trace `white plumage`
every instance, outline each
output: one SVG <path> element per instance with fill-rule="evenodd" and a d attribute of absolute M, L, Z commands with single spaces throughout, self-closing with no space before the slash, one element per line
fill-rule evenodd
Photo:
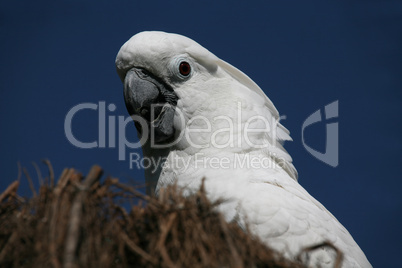
<path fill-rule="evenodd" d="M 143 32 L 134 36 L 121 47 L 116 59 L 117 72 L 125 85 L 126 92 L 131 92 L 130 83 L 127 73 L 134 67 L 145 72 L 163 85 L 157 87 L 161 93 L 161 87 L 167 87 L 177 99 L 169 104 L 174 106 L 171 120 L 166 119 L 168 112 L 157 114 L 160 121 L 164 123 L 163 129 L 173 128 L 175 133 L 168 137 L 176 142 L 163 148 L 155 148 L 149 142 L 143 145 L 144 157 L 164 158 L 164 165 L 159 166 L 156 173 L 152 173 L 153 168 L 145 170 L 147 182 L 156 187 L 156 193 L 164 186 L 175 183 L 186 188 L 186 194 L 198 190 L 203 177 L 208 197 L 212 200 L 222 198 L 228 201 L 218 207 L 228 221 L 236 221 L 242 227 L 249 226 L 250 230 L 270 246 L 293 259 L 303 248 L 327 241 L 331 242 L 344 253 L 343 267 L 371 267 L 364 254 L 348 232 L 329 211 L 310 195 L 297 181 L 297 173 L 290 156 L 282 146 L 282 141 L 291 140 L 288 130 L 279 123 L 279 114 L 272 102 L 250 78 L 234 67 L 220 59 L 194 41 L 183 36 L 159 32 Z M 334 253 L 323 249 L 311 255 L 311 264 L 326 267 L 333 267 Z M 180 65 L 187 62 L 191 69 L 190 75 L 181 75 Z M 169 97 L 159 94 L 158 102 Z M 140 108 L 132 108 L 135 113 L 139 113 Z M 131 99 L 126 100 L 129 109 Z M 167 145 L 166 140 L 159 145 Z M 168 129 L 163 133 L 171 133 Z M 142 101 L 141 108 L 146 104 Z"/>

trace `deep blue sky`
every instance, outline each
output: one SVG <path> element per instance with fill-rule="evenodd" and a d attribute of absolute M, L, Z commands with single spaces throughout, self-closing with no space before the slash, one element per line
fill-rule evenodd
<path fill-rule="evenodd" d="M 64 167 L 74 167 L 86 174 L 92 164 L 100 164 L 107 174 L 119 177 L 124 181 L 143 182 L 142 170 L 130 170 L 128 161 L 119 161 L 117 148 L 97 148 L 84 150 L 71 145 L 64 134 L 64 120 L 67 113 L 73 106 L 84 102 L 114 104 L 118 108 L 113 112 L 108 112 L 107 117 L 127 116 L 123 100 L 121 83 L 115 71 L 114 60 L 121 45 L 135 33 L 145 30 L 159 30 L 183 34 L 195 40 L 218 56 L 242 70 L 260 85 L 286 119 L 283 123 L 291 132 L 294 141 L 285 144 L 299 172 L 299 181 L 310 193 L 327 207 L 351 233 L 375 267 L 397 267 L 402 250 L 401 145 L 402 69 L 402 1 L 358 1 L 354 0 L 332 1 L 245 1 L 221 3 L 214 1 L 135 1 L 60 1 L 1 1 L 0 6 L 0 111 L 1 122 L 0 143 L 2 177 L 0 183 L 0 192 L 18 176 L 18 160 L 34 175 L 33 160 L 39 163 L 42 158 L 50 159 L 58 176 Z M 339 167 L 333 168 L 317 160 L 304 149 L 301 139 L 301 126 L 305 119 L 315 111 L 339 99 L 339 117 L 332 121 L 339 122 Z M 73 120 L 73 133 L 82 141 L 96 141 L 98 129 L 97 111 L 85 110 Z M 323 122 L 310 128 L 305 134 L 309 145 L 323 151 L 325 142 L 325 126 Z M 136 138 L 134 128 L 130 123 L 126 134 L 133 142 Z M 21 187 L 21 194 L 29 195 L 26 184 Z"/>

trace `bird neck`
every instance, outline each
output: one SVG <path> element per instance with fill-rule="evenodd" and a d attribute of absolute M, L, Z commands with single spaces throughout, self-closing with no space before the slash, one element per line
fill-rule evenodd
<path fill-rule="evenodd" d="M 146 187 L 146 191 L 148 195 L 153 195 L 161 173 L 162 172 L 162 168 L 165 163 L 170 151 L 170 148 L 165 148 L 161 149 L 157 148 L 152 148 L 148 143 L 142 146 L 143 155 L 144 159 L 147 159 L 148 163 L 147 167 L 144 170 L 145 179 Z"/>

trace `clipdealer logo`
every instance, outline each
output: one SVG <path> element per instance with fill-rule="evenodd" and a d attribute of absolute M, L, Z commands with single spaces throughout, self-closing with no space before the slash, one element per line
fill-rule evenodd
<path fill-rule="evenodd" d="M 333 122 L 328 121 L 328 120 L 333 120 L 339 116 L 338 100 L 329 104 L 324 107 L 324 112 L 325 118 L 328 122 L 326 125 L 326 141 L 325 152 L 321 152 L 309 146 L 305 141 L 304 131 L 308 127 L 314 124 L 322 122 L 321 108 L 312 114 L 303 122 L 302 129 L 302 143 L 305 149 L 313 156 L 317 159 L 333 167 L 337 167 L 339 163 L 339 122 Z"/>
<path fill-rule="evenodd" d="M 99 104 L 91 103 L 85 103 L 79 104 L 70 109 L 67 114 L 64 121 L 64 129 L 67 140 L 73 145 L 79 148 L 85 149 L 100 148 L 118 148 L 118 159 L 122 161 L 126 160 L 126 147 L 133 149 L 141 148 L 141 141 L 133 142 L 128 141 L 126 137 L 126 129 L 127 125 L 132 123 L 133 119 L 129 116 L 123 116 L 121 115 L 117 116 L 117 123 L 116 122 L 116 115 L 109 115 L 106 120 L 106 111 L 113 112 L 117 109 L 115 104 L 109 104 L 106 109 L 106 101 L 100 101 Z M 79 115 L 79 112 L 86 109 L 98 111 L 98 136 L 96 140 L 89 142 L 83 142 L 77 139 L 73 133 L 72 124 L 74 117 Z M 106 130 L 106 123 L 107 122 L 108 127 Z M 116 135 L 116 124 L 117 124 L 117 133 Z M 106 140 L 107 135 L 108 136 L 107 143 Z M 117 146 L 116 143 L 116 138 L 117 140 Z"/>
<path fill-rule="evenodd" d="M 129 141 L 126 136 L 126 128 L 128 124 L 133 124 L 133 120 L 143 126 L 148 124 L 141 116 L 106 115 L 116 111 L 116 105 L 112 103 L 107 106 L 105 101 L 99 101 L 98 104 L 94 103 L 84 103 L 78 104 L 71 108 L 66 115 L 64 122 L 64 129 L 67 140 L 73 145 L 79 148 L 85 149 L 102 148 L 117 148 L 118 152 L 118 160 L 125 161 L 127 148 L 134 149 L 139 149 L 146 140 L 148 135 L 144 135 L 141 139 L 136 142 Z M 211 120 L 224 120 L 230 128 L 219 129 L 212 133 L 211 137 L 216 138 L 220 136 L 216 134 L 228 133 L 229 140 L 223 144 L 219 144 L 216 139 L 211 139 L 209 143 L 205 144 L 198 144 L 193 142 L 187 132 L 185 136 L 190 145 L 196 148 L 205 148 L 205 146 L 211 146 L 220 149 L 227 147 L 241 146 L 240 141 L 245 141 L 251 148 L 264 148 L 264 145 L 253 143 L 249 136 L 259 132 L 269 133 L 273 141 L 276 141 L 276 125 L 279 121 L 268 122 L 267 119 L 261 116 L 250 117 L 243 127 L 234 125 L 233 118 L 222 115 Z M 331 120 L 326 125 L 326 147 L 325 152 L 321 152 L 308 145 L 305 140 L 305 130 L 311 125 L 323 122 L 321 109 L 316 110 L 302 123 L 301 140 L 304 147 L 312 156 L 332 167 L 337 167 L 339 163 L 339 123 L 334 121 L 339 115 L 338 100 L 324 106 L 323 113 L 326 121 Z M 79 115 L 82 110 L 90 110 L 97 111 L 98 129 L 98 136 L 95 140 L 88 142 L 80 141 L 74 134 L 72 127 L 72 123 L 75 117 Z M 212 123 L 210 119 L 198 117 L 204 121 L 207 128 L 191 129 L 191 133 L 205 133 L 207 130 L 212 131 L 211 125 Z M 139 153 L 130 153 L 130 166 L 141 166 L 135 164 L 139 159 Z M 266 127 L 255 129 L 249 127 L 251 122 L 258 120 Z M 238 117 L 241 118 L 241 105 L 239 102 L 238 109 Z M 241 133 L 232 130 L 242 129 Z M 184 136 L 181 134 L 176 142 Z M 279 119 L 286 119 L 285 115 Z M 152 138 L 151 134 L 151 144 L 154 144 Z"/>

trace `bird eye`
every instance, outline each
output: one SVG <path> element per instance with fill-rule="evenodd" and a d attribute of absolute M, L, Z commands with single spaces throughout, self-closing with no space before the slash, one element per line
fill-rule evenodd
<path fill-rule="evenodd" d="M 179 70 L 180 74 L 184 76 L 188 76 L 189 75 L 191 71 L 191 67 L 189 63 L 185 61 L 181 62 L 179 66 Z"/>

